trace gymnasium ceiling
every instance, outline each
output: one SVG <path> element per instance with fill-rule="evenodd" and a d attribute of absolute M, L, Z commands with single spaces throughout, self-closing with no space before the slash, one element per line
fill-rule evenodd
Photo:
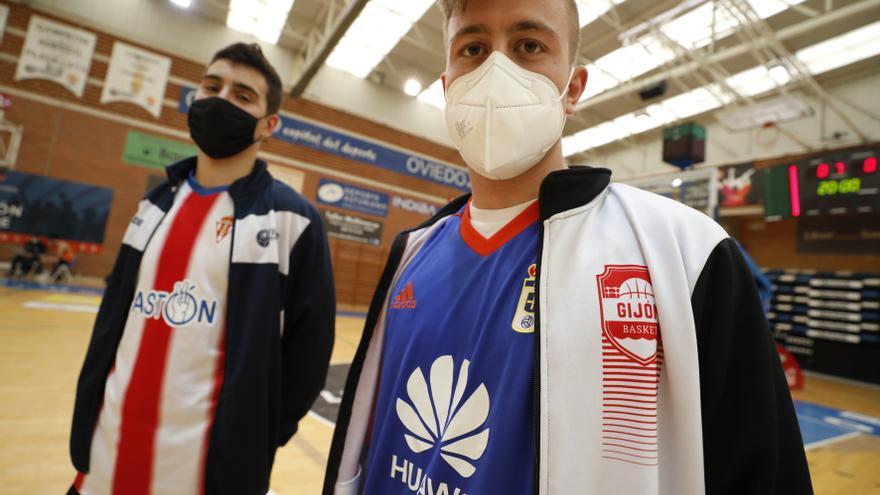
<path fill-rule="evenodd" d="M 578 0 L 582 26 L 579 62 L 589 68 L 588 90 L 565 127 L 563 145 L 565 155 L 573 159 L 609 144 L 710 112 L 731 128 L 791 117 L 806 111 L 793 94 L 808 94 L 844 114 L 847 103 L 834 100 L 822 84 L 844 75 L 877 71 L 880 66 L 880 0 Z M 192 0 L 192 9 L 208 19 L 231 26 L 230 12 L 239 12 L 254 27 L 265 21 L 281 25 L 276 43 L 294 53 L 303 72 L 292 85 L 307 86 L 312 77 L 308 70 L 325 64 L 402 92 L 410 79 L 410 96 L 442 109 L 444 99 L 437 78 L 445 67 L 441 12 L 432 0 L 294 0 L 288 11 L 289 0 Z M 643 101 L 639 91 L 665 84 L 664 94 Z M 255 7 L 279 3 L 259 20 Z"/>

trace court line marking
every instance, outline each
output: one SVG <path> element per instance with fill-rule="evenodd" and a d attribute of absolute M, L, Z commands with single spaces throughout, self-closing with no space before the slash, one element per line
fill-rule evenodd
<path fill-rule="evenodd" d="M 329 420 L 323 417 L 311 410 L 308 411 L 308 416 L 316 420 L 320 423 L 332 429 L 336 426 L 335 422 Z"/>
<path fill-rule="evenodd" d="M 845 418 L 870 424 L 880 427 L 880 418 L 875 417 L 859 413 L 852 412 L 848 411 L 844 411 L 839 414 Z"/>
<path fill-rule="evenodd" d="M 21 306 L 27 309 L 33 309 L 42 310 L 40 309 L 74 312 L 97 314 L 99 307 L 94 305 L 58 303 L 54 303 L 41 301 L 25 301 Z"/>
<path fill-rule="evenodd" d="M 858 431 L 854 431 L 837 436 L 813 442 L 804 446 L 804 450 L 812 450 L 812 449 L 829 445 L 858 436 L 862 435 L 862 433 Z"/>

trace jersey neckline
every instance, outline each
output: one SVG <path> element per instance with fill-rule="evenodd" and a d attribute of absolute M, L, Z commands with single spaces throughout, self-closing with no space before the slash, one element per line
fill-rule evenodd
<path fill-rule="evenodd" d="M 536 199 L 524 210 L 489 238 L 484 237 L 472 226 L 470 215 L 470 201 L 469 199 L 461 214 L 460 231 L 461 238 L 468 247 L 481 256 L 487 256 L 493 253 L 539 219 L 539 203 Z"/>
<path fill-rule="evenodd" d="M 202 186 L 195 177 L 195 169 L 193 169 L 187 177 L 187 182 L 192 190 L 199 196 L 209 196 L 228 191 L 230 185 L 223 185 L 211 188 Z"/>

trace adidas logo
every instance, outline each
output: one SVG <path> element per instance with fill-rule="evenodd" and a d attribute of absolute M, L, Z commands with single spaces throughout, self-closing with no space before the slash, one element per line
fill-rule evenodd
<path fill-rule="evenodd" d="M 412 282 L 408 282 L 404 288 L 395 296 L 391 304 L 392 309 L 416 309 L 417 302 L 413 295 L 413 286 Z"/>
<path fill-rule="evenodd" d="M 462 401 L 467 386 L 469 361 L 464 360 L 455 379 L 454 361 L 451 355 L 445 355 L 436 359 L 430 368 L 430 388 L 420 368 L 416 368 L 409 377 L 406 386 L 410 403 L 398 398 L 396 404 L 396 411 L 401 422 L 408 432 L 404 434 L 406 443 L 414 453 L 421 453 L 439 445 L 442 459 L 464 478 L 470 478 L 477 469 L 472 462 L 478 460 L 485 451 L 489 437 L 489 427 L 476 433 L 488 417 L 490 402 L 485 384 L 481 384 L 466 400 Z"/>

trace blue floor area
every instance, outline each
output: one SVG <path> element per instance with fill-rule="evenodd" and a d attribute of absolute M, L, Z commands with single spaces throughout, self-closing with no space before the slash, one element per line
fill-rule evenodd
<path fill-rule="evenodd" d="M 806 402 L 794 401 L 796 412 L 805 446 L 809 447 L 814 444 L 818 444 L 857 433 L 880 436 L 880 418 L 875 418 Z"/>
<path fill-rule="evenodd" d="M 103 295 L 103 289 L 88 287 L 79 287 L 70 285 L 50 284 L 44 284 L 29 280 L 6 279 L 0 279 L 0 286 L 14 289 L 25 290 L 35 290 L 65 293 L 97 295 Z"/>

